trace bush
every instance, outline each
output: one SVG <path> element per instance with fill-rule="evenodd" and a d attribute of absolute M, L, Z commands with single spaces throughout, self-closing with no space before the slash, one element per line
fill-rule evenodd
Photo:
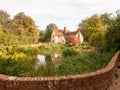
<path fill-rule="evenodd" d="M 8 55 L 5 53 L 0 53 L 0 73 L 2 74 L 16 76 L 30 76 L 30 72 L 33 71 L 34 71 L 34 67 L 32 66 L 34 66 L 36 62 L 36 58 L 32 56 L 28 56 L 23 53 L 16 53 L 12 55 Z"/>
<path fill-rule="evenodd" d="M 40 49 L 40 53 L 49 54 L 53 53 L 54 52 L 61 52 L 67 48 L 66 46 L 59 44 L 44 44 L 46 45 L 42 45 L 38 47 Z"/>
<path fill-rule="evenodd" d="M 25 47 L 20 47 L 19 50 L 20 51 L 29 55 L 34 55 L 38 54 L 39 50 L 37 47 L 32 47 L 29 46 Z"/>
<path fill-rule="evenodd" d="M 77 74 L 86 73 L 98 70 L 105 67 L 107 65 L 113 54 L 111 53 L 106 53 L 92 52 L 88 52 L 86 53 L 82 53 L 78 55 L 74 56 L 70 56 L 64 59 L 60 64 L 57 71 L 58 71 L 58 75 L 70 75 Z"/>
<path fill-rule="evenodd" d="M 64 57 L 73 56 L 78 54 L 75 50 L 71 49 L 65 49 L 62 53 L 62 54 Z"/>

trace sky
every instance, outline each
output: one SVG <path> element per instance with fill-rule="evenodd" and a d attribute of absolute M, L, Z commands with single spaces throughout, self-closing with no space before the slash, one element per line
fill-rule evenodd
<path fill-rule="evenodd" d="M 11 16 L 12 17 L 14 17 L 17 13 L 22 12 L 23 12 L 28 16 L 29 16 L 33 19 L 40 30 L 45 30 L 47 25 L 51 23 L 55 23 L 58 27 L 58 28 L 63 29 L 65 27 L 70 30 L 73 31 L 77 29 L 78 28 L 78 24 L 84 19 L 91 16 L 92 15 L 97 13 L 98 14 L 102 14 L 106 12 L 109 13 L 114 13 L 115 11 L 120 9 L 120 0 L 0 0 L 0 9 L 1 9 L 8 12 Z"/>

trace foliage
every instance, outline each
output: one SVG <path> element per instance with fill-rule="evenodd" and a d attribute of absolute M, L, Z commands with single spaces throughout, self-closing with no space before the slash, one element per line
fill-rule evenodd
<path fill-rule="evenodd" d="M 104 51 L 105 50 L 112 50 L 110 49 L 119 50 L 120 48 L 120 34 L 119 30 L 120 32 L 119 26 L 120 28 L 119 24 L 120 26 L 119 20 L 120 22 L 120 15 L 118 11 L 117 14 L 113 16 L 112 14 L 105 13 L 101 15 L 96 14 L 91 16 L 92 17 L 86 18 L 86 19 L 82 21 L 83 22 L 79 24 L 79 28 L 81 28 L 81 31 L 86 41 L 87 41 L 92 45 Z"/>
<path fill-rule="evenodd" d="M 10 19 L 10 15 L 7 12 L 0 10 L 0 35 L 1 33 L 0 38 L 0 44 L 9 45 L 16 44 L 14 45 L 22 44 L 26 44 L 37 43 L 38 41 L 38 31 L 36 26 L 34 22 L 30 17 L 25 15 L 23 12 L 19 13 L 12 19 Z"/>
<path fill-rule="evenodd" d="M 114 19 L 113 23 L 108 29 L 108 30 L 105 35 L 105 42 L 106 40 L 105 45 L 105 49 L 108 50 L 114 49 L 115 50 L 119 50 L 120 48 L 120 12 L 117 12 L 117 14 L 115 18 Z"/>
<path fill-rule="evenodd" d="M 70 56 L 74 56 L 78 54 L 75 50 L 71 49 L 65 49 L 62 53 L 63 56 L 66 57 Z"/>
<path fill-rule="evenodd" d="M 23 53 L 27 55 L 35 55 L 39 53 L 39 51 L 38 47 L 26 46 L 0 46 L 1 47 L 0 50 L 1 54 L 2 52 L 5 53 L 7 54 L 5 55 L 12 55 L 13 53 L 13 55 L 17 53 Z"/>
<path fill-rule="evenodd" d="M 0 10 L 0 25 L 2 25 L 2 29 L 5 30 L 7 29 L 7 26 L 10 20 L 10 16 L 6 11 Z"/>
<path fill-rule="evenodd" d="M 93 37 L 95 33 L 99 33 L 105 31 L 106 29 L 104 26 L 100 15 L 96 14 L 95 14 L 90 17 L 84 20 L 83 20 L 81 24 L 79 24 L 79 26 L 82 30 L 84 36 L 87 41 L 93 41 L 90 43 L 95 42 L 91 39 L 94 39 L 91 37 Z"/>
<path fill-rule="evenodd" d="M 73 46 L 72 49 L 75 51 L 80 52 L 83 53 L 81 52 L 93 51 L 94 50 L 92 46 L 89 45 L 89 43 L 84 41 L 85 42 L 81 45 L 77 46 Z"/>
<path fill-rule="evenodd" d="M 8 27 L 14 31 L 13 33 L 17 35 L 22 35 L 33 36 L 37 35 L 37 29 L 33 20 L 28 16 L 27 16 L 22 12 L 21 12 L 17 14 L 11 22 L 10 27 Z"/>
<path fill-rule="evenodd" d="M 65 58 L 63 62 L 61 62 L 58 68 L 58 75 L 70 75 L 77 74 L 86 73 L 98 70 L 105 67 L 107 65 L 113 54 L 111 53 L 105 53 L 93 52 L 89 52 L 87 53 L 82 53 L 78 55 L 72 56 L 68 56 L 70 57 Z"/>
<path fill-rule="evenodd" d="M 17 51 L 20 52 L 22 52 L 28 55 L 35 55 L 39 53 L 39 48 L 38 47 L 34 47 L 28 46 L 26 47 L 19 47 Z"/>
<path fill-rule="evenodd" d="M 69 75 L 85 73 L 95 71 L 104 67 L 105 67 L 111 58 L 113 54 L 108 52 L 106 53 L 92 52 L 82 53 L 74 55 L 68 56 L 63 60 L 62 61 L 59 65 L 55 65 L 52 63 L 48 62 L 44 65 L 45 64 L 41 64 L 37 67 L 36 68 L 37 59 L 35 55 L 30 55 L 25 52 L 18 52 L 10 53 L 11 52 L 12 52 L 12 47 L 9 47 L 8 50 L 9 53 L 4 52 L 2 51 L 0 51 L 0 73 L 3 74 L 15 76 L 30 77 L 34 77 L 38 76 L 39 77 L 52 76 Z M 17 48 L 16 51 L 18 50 Z"/>
<path fill-rule="evenodd" d="M 61 44 L 52 44 L 48 43 L 44 45 L 41 45 L 38 47 L 40 51 L 40 53 L 46 54 L 50 54 L 54 52 L 61 52 L 67 48 L 67 47 Z"/>
<path fill-rule="evenodd" d="M 48 25 L 47 24 L 45 36 L 48 41 L 50 41 L 51 35 L 53 30 L 59 28 L 55 25 L 57 24 L 52 23 Z"/>
<path fill-rule="evenodd" d="M 39 41 L 41 42 L 45 42 L 46 41 L 45 38 L 46 40 L 45 35 L 45 31 L 44 30 L 40 30 L 39 33 Z"/>
<path fill-rule="evenodd" d="M 14 76 L 12 75 L 17 76 L 28 76 L 31 70 L 33 70 L 33 66 L 35 62 L 34 58 L 31 56 L 28 57 L 28 56 L 23 53 L 16 53 L 12 55 L 7 55 L 4 53 L 0 53 L 0 73 L 3 74 L 10 75 Z M 29 67 L 26 66 L 30 65 L 29 66 Z"/>

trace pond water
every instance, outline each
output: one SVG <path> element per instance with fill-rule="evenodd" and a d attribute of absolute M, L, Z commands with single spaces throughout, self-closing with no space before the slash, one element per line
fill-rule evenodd
<path fill-rule="evenodd" d="M 53 54 L 49 55 L 38 54 L 37 57 L 38 61 L 37 59 L 37 65 L 44 64 L 44 65 L 48 62 L 58 65 L 56 64 L 59 64 L 63 58 L 62 54 L 60 53 L 51 53 Z"/>
<path fill-rule="evenodd" d="M 22 53 L 15 54 L 12 56 L 11 54 L 7 56 L 6 53 L 4 56 L 4 52 L 2 55 L 1 53 L 0 62 L 0 73 L 3 74 L 13 76 L 27 77 L 30 76 L 30 77 L 37 76 L 49 76 L 47 75 L 51 74 L 52 71 L 50 70 L 54 69 L 60 65 L 60 63 L 63 59 L 63 58 L 62 54 L 58 53 L 53 53 L 50 55 L 46 55 L 42 54 L 34 55 L 30 56 L 32 55 L 26 55 Z M 49 63 L 46 62 L 51 62 Z"/>

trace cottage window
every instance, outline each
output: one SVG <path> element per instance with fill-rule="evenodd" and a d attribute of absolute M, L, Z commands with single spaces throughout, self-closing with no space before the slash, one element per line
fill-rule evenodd
<path fill-rule="evenodd" d="M 63 39 L 62 41 L 63 45 L 65 42 Z"/>
<path fill-rule="evenodd" d="M 52 43 L 54 43 L 54 40 L 52 40 Z"/>

